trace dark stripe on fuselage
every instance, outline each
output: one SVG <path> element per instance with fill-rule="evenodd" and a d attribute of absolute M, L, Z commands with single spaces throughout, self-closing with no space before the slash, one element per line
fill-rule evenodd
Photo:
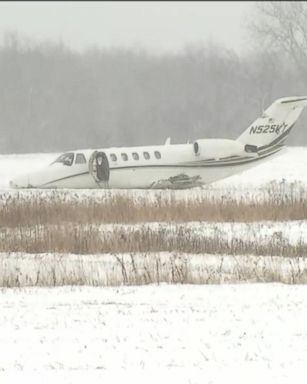
<path fill-rule="evenodd" d="M 260 151 L 264 149 L 266 149 L 273 146 L 277 144 L 283 139 L 287 137 L 294 126 L 295 124 L 294 122 L 288 129 L 270 143 L 261 147 L 258 147 L 258 151 Z"/>
<path fill-rule="evenodd" d="M 261 156 L 260 154 L 260 158 L 262 158 L 264 154 L 265 155 L 271 153 L 273 153 L 279 150 L 280 150 L 286 146 L 284 144 L 280 144 L 275 146 L 274 146 L 273 150 L 272 148 L 262 151 Z"/>
<path fill-rule="evenodd" d="M 197 164 L 201 162 L 203 163 L 207 163 L 209 164 L 218 161 L 233 161 L 235 159 L 240 160 L 244 158 L 250 158 L 248 157 L 241 157 L 237 155 L 233 156 L 223 157 L 216 159 L 211 158 L 209 159 L 205 159 L 196 161 L 192 161 L 188 164 Z"/>
<path fill-rule="evenodd" d="M 306 101 L 307 99 L 307 98 L 297 98 L 299 99 L 289 100 L 281 101 L 282 105 L 284 103 L 289 103 L 301 101 Z"/>
<path fill-rule="evenodd" d="M 85 171 L 87 172 L 84 172 L 68 176 L 54 180 L 40 185 L 43 186 L 54 183 L 59 181 L 66 180 L 71 178 L 80 176 L 84 175 L 89 174 L 89 171 Z"/>
<path fill-rule="evenodd" d="M 182 163 L 182 165 L 184 165 L 186 164 L 190 166 L 197 165 L 207 165 L 209 166 L 216 163 L 223 164 L 231 163 L 235 164 L 242 161 L 242 160 L 251 159 L 251 158 L 252 157 L 248 156 L 241 157 L 237 156 L 235 162 L 233 158 L 228 160 L 224 159 L 225 160 L 220 159 L 213 161 L 215 162 L 204 160 L 195 161 L 187 163 Z"/>

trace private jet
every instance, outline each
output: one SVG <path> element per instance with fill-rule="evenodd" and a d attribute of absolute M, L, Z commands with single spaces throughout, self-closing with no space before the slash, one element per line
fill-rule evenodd
<path fill-rule="evenodd" d="M 183 144 L 172 144 L 169 137 L 163 145 L 128 147 L 117 147 L 96 149 L 76 150 L 65 153 L 56 158 L 50 165 L 38 171 L 17 177 L 10 182 L 11 188 L 67 188 L 71 189 L 80 188 L 84 189 L 95 188 L 110 189 L 114 188 L 153 189 L 181 189 L 197 187 L 217 181 L 245 171 L 274 157 L 284 148 L 286 139 L 307 103 L 307 96 L 303 97 L 285 97 L 277 100 L 262 113 L 236 140 L 226 139 L 199 139 L 191 143 Z"/>

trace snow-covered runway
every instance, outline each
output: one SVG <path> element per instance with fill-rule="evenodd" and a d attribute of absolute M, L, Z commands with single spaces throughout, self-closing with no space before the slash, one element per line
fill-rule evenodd
<path fill-rule="evenodd" d="M 38 380 L 40 373 L 48 371 L 49 380 L 55 379 L 59 382 L 99 382 L 104 376 L 104 369 L 108 370 L 107 382 L 116 382 L 120 377 L 127 382 L 145 382 L 168 381 L 171 374 L 176 375 L 176 383 L 258 382 L 263 379 L 267 382 L 279 383 L 302 382 L 307 359 L 307 286 L 302 285 L 260 284 L 247 285 L 242 284 L 214 286 L 170 285 L 133 287 L 101 288 L 78 287 L 2 289 L 0 297 L 0 377 L 1 383 L 32 376 Z"/>

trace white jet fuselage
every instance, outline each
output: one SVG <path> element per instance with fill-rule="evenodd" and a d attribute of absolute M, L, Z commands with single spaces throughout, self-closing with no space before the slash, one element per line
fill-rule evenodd
<path fill-rule="evenodd" d="M 194 187 L 220 180 L 249 169 L 267 160 L 281 151 L 289 134 L 303 109 L 307 104 L 307 97 L 289 97 L 278 99 L 257 118 L 236 140 L 222 139 L 201 139 L 189 144 L 170 144 L 169 138 L 164 145 L 154 146 L 119 147 L 73 151 L 63 154 L 48 166 L 43 168 L 39 171 L 20 176 L 10 182 L 11 187 L 18 188 L 138 188 L 146 189 L 157 188 L 181 189 Z"/>
<path fill-rule="evenodd" d="M 190 188 L 210 183 L 234 175 L 250 168 L 267 159 L 255 154 L 245 153 L 236 155 L 228 149 L 228 151 L 213 149 L 218 145 L 230 144 L 231 140 L 201 140 L 202 145 L 206 144 L 211 151 L 195 154 L 195 143 L 189 144 L 133 147 L 127 147 L 79 150 L 67 153 L 73 157 L 70 165 L 59 162 L 55 162 L 35 172 L 18 177 L 11 182 L 11 186 L 19 188 L 74 188 L 78 189 L 105 188 L 115 189 L 128 188 L 139 189 L 162 188 L 179 189 Z M 94 154 L 104 153 L 107 160 L 108 176 L 100 180 L 97 176 L 97 171 L 94 166 Z M 76 159 L 80 154 L 84 156 L 86 163 L 76 163 Z"/>

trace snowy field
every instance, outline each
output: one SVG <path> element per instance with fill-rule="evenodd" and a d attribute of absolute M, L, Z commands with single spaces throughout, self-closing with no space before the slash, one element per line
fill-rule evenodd
<path fill-rule="evenodd" d="M 84 382 L 169 383 L 304 383 L 306 378 L 307 344 L 307 285 L 290 286 L 277 284 L 253 285 L 168 286 L 124 287 L 110 288 L 68 287 L 48 289 L 36 288 L 2 290 L 0 297 L 0 383 L 29 382 L 33 383 L 50 382 L 80 383 Z"/>
<path fill-rule="evenodd" d="M 307 285 L 266 283 L 259 285 L 258 281 L 274 281 L 274 276 L 285 283 L 307 283 L 307 258 L 216 255 L 176 255 L 165 253 L 154 254 L 84 255 L 0 253 L 0 286 L 28 286 L 21 288 L 0 288 L 0 383 L 120 383 L 243 383 L 304 383 L 307 372 Z M 158 196 L 190 199 L 207 196 L 213 200 L 231 199 L 255 202 L 268 198 L 278 199 L 285 198 L 306 199 L 307 185 L 307 148 L 291 148 L 279 157 L 242 174 L 200 189 L 184 191 L 77 191 L 15 191 L 8 188 L 10 177 L 37 169 L 51 162 L 57 154 L 0 155 L 0 205 L 15 195 L 28 200 L 38 195 L 47 199 L 57 197 L 64 200 L 102 199 L 117 193 L 147 200 Z M 223 223 L 187 223 L 176 225 L 156 223 L 116 227 L 126 231 L 162 231 L 171 238 L 174 232 L 179 231 L 193 237 L 218 237 L 227 241 L 252 239 L 255 243 L 286 242 L 294 246 L 307 243 L 307 221 L 287 222 Z M 180 272 L 175 280 L 179 281 L 187 265 L 194 274 L 190 279 L 201 285 L 153 284 L 138 286 L 133 284 L 147 284 L 153 281 L 175 281 L 170 271 Z M 19 235 L 14 229 L 0 228 L 0 236 L 5 239 Z M 38 285 L 60 285 L 68 275 L 73 286 L 46 288 Z M 114 226 L 103 225 L 100 230 L 107 235 L 114 230 Z M 143 277 L 153 269 L 158 274 L 151 281 Z M 232 284 L 245 281 L 254 284 Z M 117 287 L 106 287 L 115 283 Z"/>
<path fill-rule="evenodd" d="M 307 147 L 291 147 L 286 149 L 284 153 L 273 159 L 250 170 L 243 173 L 201 188 L 196 188 L 192 190 L 178 191 L 148 191 L 136 190 L 124 191 L 116 190 L 110 191 L 92 190 L 56 191 L 35 191 L 31 190 L 17 191 L 9 190 L 9 180 L 13 177 L 20 174 L 30 172 L 49 164 L 59 154 L 36 154 L 14 155 L 0 155 L 0 188 L 1 200 L 13 195 L 18 194 L 25 197 L 30 197 L 36 194 L 42 193 L 46 198 L 57 195 L 61 196 L 61 198 L 69 199 L 104 198 L 110 194 L 116 194 L 116 193 L 148 199 L 160 196 L 167 198 L 170 196 L 177 198 L 187 198 L 208 197 L 214 199 L 235 199 L 251 201 L 261 200 L 265 198 L 272 198 L 272 190 L 276 195 L 277 200 L 283 196 L 293 196 L 298 199 L 306 196 L 307 184 L 307 173 L 305 170 L 305 164 L 307 164 Z"/>
<path fill-rule="evenodd" d="M 50 253 L 31 254 L 27 253 L 0 253 L 0 287 L 28 287 L 39 286 L 48 287 L 70 285 L 102 286 L 143 285 L 154 283 L 161 284 L 165 283 L 198 284 L 216 284 L 270 282 L 281 282 L 289 284 L 296 284 L 307 283 L 307 257 L 302 257 L 239 255 L 190 254 L 177 252 L 160 252 L 142 253 L 133 253 L 108 254 L 86 255 Z"/>

